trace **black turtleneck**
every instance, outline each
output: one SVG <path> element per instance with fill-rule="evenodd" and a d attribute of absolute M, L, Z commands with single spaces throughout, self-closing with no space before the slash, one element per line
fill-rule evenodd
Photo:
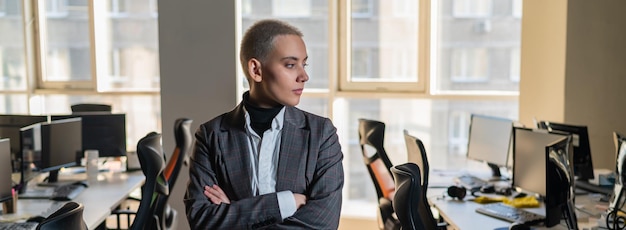
<path fill-rule="evenodd" d="M 255 105 L 249 100 L 249 92 L 245 92 L 243 98 L 244 105 L 246 109 L 250 116 L 251 126 L 254 131 L 262 138 L 264 132 L 270 128 L 272 123 L 273 118 L 277 115 L 284 106 L 280 105 L 272 108 L 262 108 Z"/>

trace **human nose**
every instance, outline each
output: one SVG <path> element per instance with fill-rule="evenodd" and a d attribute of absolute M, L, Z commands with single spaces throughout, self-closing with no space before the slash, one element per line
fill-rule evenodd
<path fill-rule="evenodd" d="M 299 82 L 303 82 L 303 83 L 308 81 L 309 79 L 309 77 L 305 69 L 303 68 L 301 68 L 301 70 L 299 74 L 298 75 L 297 81 Z"/>

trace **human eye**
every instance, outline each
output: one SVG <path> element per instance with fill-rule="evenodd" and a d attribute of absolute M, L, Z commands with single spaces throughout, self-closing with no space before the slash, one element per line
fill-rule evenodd
<path fill-rule="evenodd" d="M 285 66 L 290 69 L 293 68 L 294 68 L 295 64 L 293 64 L 287 63 Z"/>
<path fill-rule="evenodd" d="M 305 68 L 310 64 L 304 63 L 303 63 L 302 67 Z"/>

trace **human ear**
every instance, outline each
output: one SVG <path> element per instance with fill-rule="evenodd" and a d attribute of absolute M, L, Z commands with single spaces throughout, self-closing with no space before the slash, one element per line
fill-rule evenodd
<path fill-rule="evenodd" d="M 251 58 L 248 62 L 248 72 L 251 79 L 255 82 L 261 82 L 262 80 L 262 72 L 261 63 L 258 59 L 254 58 Z"/>

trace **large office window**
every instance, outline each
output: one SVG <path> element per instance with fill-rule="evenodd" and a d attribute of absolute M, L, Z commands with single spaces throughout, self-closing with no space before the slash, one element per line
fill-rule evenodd
<path fill-rule="evenodd" d="M 0 0 L 0 100 L 0 114 L 62 114 L 71 112 L 70 105 L 80 103 L 100 103 L 112 105 L 113 113 L 127 113 L 127 148 L 131 151 L 135 150 L 137 141 L 149 131 L 161 131 L 158 52 L 157 10 L 156 0 Z M 23 26 L 24 21 L 33 22 Z"/>
<path fill-rule="evenodd" d="M 340 68 L 340 75 L 347 76 L 339 79 L 339 89 L 344 90 L 355 90 L 359 91 L 376 90 L 387 90 L 391 91 L 398 90 L 420 92 L 425 90 L 425 78 L 426 63 L 419 58 L 420 54 L 426 55 L 426 52 L 418 52 L 426 46 L 428 39 L 422 28 L 426 28 L 425 22 L 420 23 L 420 13 L 427 12 L 416 3 L 410 4 L 406 1 L 397 0 L 388 5 L 381 1 L 349 1 L 341 6 L 349 9 L 339 9 L 340 12 L 350 12 L 338 16 L 343 23 L 339 25 L 341 37 L 348 38 L 339 42 L 339 51 L 341 59 L 352 63 L 352 68 Z M 406 58 L 402 62 L 411 64 L 407 65 L 394 63 L 398 57 Z M 368 6 L 371 16 L 364 17 L 364 6 Z M 366 75 L 359 71 L 364 69 L 364 65 L 371 71 Z M 405 52 L 410 53 L 414 55 L 405 55 Z M 367 49 L 371 52 L 362 52 Z"/>
<path fill-rule="evenodd" d="M 28 112 L 27 96 L 27 81 L 26 48 L 24 42 L 24 31 L 25 27 L 22 18 L 22 7 L 21 0 L 0 0 L 0 26 L 1 30 L 0 43 L 0 113 L 19 113 L 23 114 Z"/>
<path fill-rule="evenodd" d="M 38 7 L 39 36 L 37 40 L 40 48 L 41 55 L 39 56 L 42 60 L 40 84 L 43 88 L 88 88 L 92 80 L 91 65 L 91 42 L 89 30 L 89 9 L 87 0 L 55 0 L 45 1 L 39 0 L 35 6 Z"/>
<path fill-rule="evenodd" d="M 517 119 L 518 113 L 517 95 L 519 81 L 512 77 L 520 68 L 512 63 L 518 63 L 521 17 L 511 14 L 514 1 L 502 1 L 492 5 L 492 0 L 417 0 L 413 1 L 393 0 L 340 0 L 337 5 L 325 0 L 311 0 L 311 15 L 307 17 L 277 17 L 271 14 L 277 6 L 270 0 L 241 0 L 243 9 L 241 34 L 256 20 L 269 17 L 283 19 L 302 29 L 310 58 L 309 73 L 314 73 L 306 85 L 302 100 L 298 107 L 317 114 L 330 117 L 337 128 L 344 155 L 345 180 L 343 213 L 347 215 L 359 215 L 365 207 L 372 210 L 369 217 L 375 218 L 376 193 L 362 158 L 358 137 L 358 118 L 378 119 L 386 124 L 384 145 L 394 164 L 406 162 L 406 146 L 402 137 L 404 129 L 424 141 L 432 168 L 453 167 L 465 160 L 470 114 L 475 113 Z M 241 84 L 240 91 L 246 90 L 246 84 Z"/>

